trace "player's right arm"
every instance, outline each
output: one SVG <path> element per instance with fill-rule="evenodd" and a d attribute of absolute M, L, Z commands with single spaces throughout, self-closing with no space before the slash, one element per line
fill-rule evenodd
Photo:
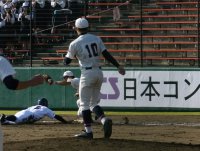
<path fill-rule="evenodd" d="M 18 79 L 14 78 L 14 76 L 16 73 L 12 66 L 8 61 L 7 59 L 1 56 L 0 57 L 0 77 L 3 82 L 8 89 L 15 90 L 25 89 L 26 88 L 38 85 L 43 83 L 44 79 L 43 79 L 42 75 L 35 75 L 31 80 L 23 81 L 19 81 Z"/>
<path fill-rule="evenodd" d="M 75 44 L 75 39 L 74 41 L 70 43 L 67 54 L 65 56 L 64 60 L 64 64 L 67 65 L 71 63 L 72 61 L 72 59 L 74 59 L 76 55 L 75 56 L 76 52 L 76 51 L 74 47 L 76 46 L 74 46 Z"/>
<path fill-rule="evenodd" d="M 68 82 L 64 80 L 60 81 L 55 81 L 54 84 L 57 85 L 66 86 L 71 84 L 71 82 Z"/>
<path fill-rule="evenodd" d="M 25 88 L 36 86 L 42 84 L 44 80 L 43 79 L 42 75 L 36 75 L 30 80 L 24 81 L 20 81 L 17 79 L 16 79 L 11 75 L 8 76 L 3 79 L 3 82 L 7 88 L 12 90 L 16 90 L 27 89 Z"/>

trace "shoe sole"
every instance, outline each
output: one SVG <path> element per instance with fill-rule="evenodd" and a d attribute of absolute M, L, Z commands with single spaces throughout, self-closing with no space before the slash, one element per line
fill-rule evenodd
<path fill-rule="evenodd" d="M 104 129 L 104 138 L 110 138 L 112 133 L 112 121 L 113 120 L 109 119 L 107 120 L 106 120 L 103 127 Z"/>
<path fill-rule="evenodd" d="M 78 134 L 73 136 L 77 138 L 88 139 L 93 139 L 93 136 L 85 136 Z"/>

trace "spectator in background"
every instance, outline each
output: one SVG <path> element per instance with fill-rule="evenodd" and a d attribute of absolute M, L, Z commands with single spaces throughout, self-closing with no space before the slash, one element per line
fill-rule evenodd
<path fill-rule="evenodd" d="M 4 15 L 3 13 L 2 18 L 5 24 L 4 30 L 4 34 L 6 34 L 5 40 L 6 44 L 6 49 L 9 50 L 14 49 L 14 35 L 15 31 L 14 33 L 15 29 L 14 27 L 15 19 L 15 14 L 11 11 L 12 7 L 11 9 L 12 4 L 10 3 L 6 3 L 6 5 L 4 5 Z"/>
<path fill-rule="evenodd" d="M 4 25 L 5 27 L 5 22 L 1 16 L 2 16 L 2 14 L 0 11 L 0 34 L 1 32 L 0 37 L 0 47 L 1 49 L 5 49 L 6 45 L 5 43 L 5 39 L 3 35 L 5 34 Z"/>
<path fill-rule="evenodd" d="M 51 25 L 52 17 L 52 10 L 53 10 L 49 1 L 43 0 L 36 0 L 32 2 L 32 7 L 34 10 L 34 25 L 35 31 L 37 31 L 48 28 L 49 25 Z"/>
<path fill-rule="evenodd" d="M 120 20 L 121 16 L 120 10 L 118 6 L 117 6 L 113 8 L 113 20 L 116 21 Z"/>
<path fill-rule="evenodd" d="M 28 3 L 27 1 L 23 3 L 22 6 L 22 12 L 20 12 L 18 19 L 18 20 L 20 23 L 20 38 L 22 42 L 22 49 L 29 49 L 29 36 L 27 36 L 31 33 L 29 32 L 32 32 L 32 29 L 30 29 L 30 20 L 32 19 L 31 17 L 30 8 L 29 1 Z"/>
<path fill-rule="evenodd" d="M 18 19 L 20 11 L 20 6 L 21 8 L 20 2 L 17 1 L 19 0 L 12 0 L 12 1 L 11 5 L 12 3 L 11 8 L 12 6 L 11 10 L 13 14 L 15 19 L 15 23 L 14 27 L 15 31 L 15 34 L 19 34 L 20 30 L 20 25 L 18 21 Z"/>
<path fill-rule="evenodd" d="M 45 15 L 45 11 L 47 11 L 43 8 L 45 8 L 45 0 L 36 0 L 32 2 L 32 8 L 34 8 L 34 24 L 35 32 L 36 32 L 45 28 L 45 22 L 46 24 L 45 19 L 46 21 Z"/>
<path fill-rule="evenodd" d="M 0 13 L 3 13 L 3 8 L 4 2 L 1 0 L 0 1 Z"/>
<path fill-rule="evenodd" d="M 69 16 L 69 21 L 76 20 L 76 19 L 85 15 L 84 8 L 85 7 L 83 2 L 81 1 L 83 0 L 68 0 L 68 10 L 69 8 L 72 12 L 72 15 Z"/>
<path fill-rule="evenodd" d="M 53 26 L 57 26 L 58 27 L 54 28 L 54 33 L 58 33 L 63 32 L 59 30 L 58 32 L 58 30 L 55 29 L 60 29 L 62 29 L 66 28 L 66 24 L 68 21 L 68 16 L 67 18 L 68 14 L 66 13 L 64 12 L 66 11 L 60 11 L 58 10 L 65 9 L 67 8 L 67 4 L 65 0 L 52 0 L 51 5 L 54 9 L 53 10 L 52 18 L 53 16 Z"/>

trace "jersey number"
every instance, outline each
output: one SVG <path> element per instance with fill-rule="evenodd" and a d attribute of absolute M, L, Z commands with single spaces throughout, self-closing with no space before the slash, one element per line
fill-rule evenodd
<path fill-rule="evenodd" d="M 88 52 L 89 56 L 89 58 L 93 57 L 94 55 L 94 57 L 97 56 L 98 56 L 97 48 L 97 44 L 96 43 L 92 43 L 90 46 L 88 45 L 85 46 Z"/>

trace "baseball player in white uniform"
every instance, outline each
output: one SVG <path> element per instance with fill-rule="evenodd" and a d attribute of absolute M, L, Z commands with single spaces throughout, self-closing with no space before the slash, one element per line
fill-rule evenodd
<path fill-rule="evenodd" d="M 80 105 L 80 109 L 82 110 L 82 114 L 84 123 L 85 131 L 82 133 L 75 135 L 75 137 L 87 138 L 91 139 L 93 138 L 93 134 L 91 126 L 92 121 L 90 108 L 94 112 L 103 125 L 104 133 L 104 138 L 110 138 L 112 131 L 112 120 L 106 117 L 104 113 L 102 108 L 98 105 L 100 98 L 100 90 L 102 85 L 103 79 L 103 73 L 100 66 L 100 58 L 101 54 L 110 62 L 117 67 L 120 74 L 124 75 L 125 71 L 123 67 L 119 65 L 119 64 L 106 49 L 106 48 L 101 39 L 93 34 L 88 33 L 89 22 L 84 18 L 78 18 L 75 22 L 75 26 L 74 28 L 79 36 L 75 40 L 70 43 L 68 51 L 65 57 L 65 64 L 67 65 L 71 63 L 72 59 L 76 58 L 79 60 L 79 64 L 81 69 L 81 73 L 79 89 Z"/>
<path fill-rule="evenodd" d="M 38 100 L 38 105 L 32 106 L 26 109 L 22 110 L 18 112 L 14 115 L 10 115 L 8 116 L 2 115 L 5 117 L 1 118 L 1 124 L 30 124 L 40 120 L 45 117 L 48 117 L 52 119 L 55 119 L 63 123 L 67 123 L 67 121 L 59 115 L 56 115 L 52 110 L 48 108 L 48 101 L 46 98 L 42 98 Z"/>
<path fill-rule="evenodd" d="M 14 78 L 14 76 L 16 73 L 12 66 L 7 59 L 2 56 L 0 56 L 0 78 L 1 80 L 8 89 L 15 90 L 25 89 L 29 87 L 36 86 L 43 83 L 44 81 L 44 80 L 43 76 L 39 74 L 40 75 L 35 75 L 31 80 L 23 81 L 19 81 L 18 79 Z M 0 127 L 0 151 L 4 150 L 3 149 L 3 135 L 1 129 L 1 124 Z"/>
<path fill-rule="evenodd" d="M 64 86 L 71 85 L 76 91 L 75 95 L 78 99 L 79 97 L 79 92 L 78 94 L 79 86 L 80 78 L 76 78 L 73 73 L 72 71 L 65 71 L 63 74 L 63 80 L 59 81 L 54 81 L 55 86 L 56 85 L 60 85 Z M 77 115 L 81 117 L 82 116 L 81 113 L 82 115 L 80 108 L 80 99 L 77 100 L 77 105 L 79 109 L 77 112 Z"/>
<path fill-rule="evenodd" d="M 57 85 L 67 86 L 68 85 L 72 86 L 76 91 L 75 95 L 78 99 L 76 103 L 77 103 L 78 109 L 77 113 L 78 117 L 82 117 L 82 111 L 80 107 L 80 101 L 81 103 L 79 96 L 79 88 L 80 78 L 75 77 L 72 71 L 65 71 L 63 74 L 63 80 L 61 81 L 55 81 L 54 84 Z M 92 109 L 91 110 L 92 112 Z"/>

